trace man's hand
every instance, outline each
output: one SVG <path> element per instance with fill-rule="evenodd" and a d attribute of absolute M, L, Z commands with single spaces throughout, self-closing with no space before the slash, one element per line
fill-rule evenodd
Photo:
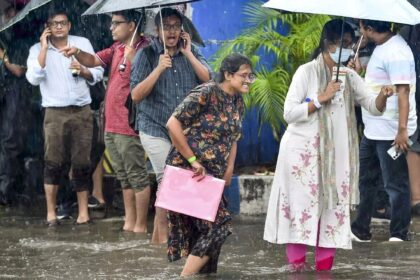
<path fill-rule="evenodd" d="M 51 30 L 48 26 L 47 28 L 45 28 L 40 38 L 41 48 L 46 49 L 48 46 L 48 37 L 51 36 L 52 32 L 51 34 Z"/>
<path fill-rule="evenodd" d="M 131 46 L 127 45 L 125 47 L 124 53 L 124 57 L 130 61 L 132 62 L 136 54 L 136 49 Z"/>
<path fill-rule="evenodd" d="M 77 60 L 73 59 L 71 63 L 69 68 L 71 69 L 75 69 L 76 70 L 81 71 L 82 67 L 82 66 Z"/>
<path fill-rule="evenodd" d="M 405 153 L 406 153 L 409 147 L 408 140 L 408 134 L 407 129 L 399 129 L 396 137 L 393 144 L 395 144 L 396 149 Z"/>
<path fill-rule="evenodd" d="M 164 54 L 160 55 L 159 59 L 159 63 L 157 67 L 161 72 L 162 72 L 168 68 L 171 68 L 172 66 L 172 60 L 169 54 L 165 53 L 167 54 Z"/>
<path fill-rule="evenodd" d="M 347 67 L 351 68 L 352 69 L 358 73 L 359 74 L 361 73 L 363 69 L 361 65 L 360 61 L 358 57 L 356 57 L 356 59 L 353 58 L 349 60 L 348 65 L 347 63 Z"/>
<path fill-rule="evenodd" d="M 180 51 L 185 55 L 186 53 L 190 53 L 191 51 L 191 40 L 190 36 L 187 32 L 183 31 L 180 36 L 180 40 L 182 40 Z"/>
<path fill-rule="evenodd" d="M 76 47 L 63 47 L 65 48 L 60 49 L 60 54 L 61 52 L 64 56 L 69 58 L 70 57 L 74 55 L 78 52 L 79 49 Z"/>

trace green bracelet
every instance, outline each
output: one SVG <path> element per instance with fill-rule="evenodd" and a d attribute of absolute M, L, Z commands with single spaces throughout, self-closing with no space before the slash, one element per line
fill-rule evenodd
<path fill-rule="evenodd" d="M 191 164 L 197 160 L 196 156 L 193 156 L 189 158 L 188 161 L 190 164 Z"/>

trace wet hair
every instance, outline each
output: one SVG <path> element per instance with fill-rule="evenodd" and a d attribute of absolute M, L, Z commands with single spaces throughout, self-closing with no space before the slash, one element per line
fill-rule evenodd
<path fill-rule="evenodd" d="M 142 14 L 133 10 L 126 10 L 122 11 L 116 11 L 111 14 L 114 15 L 122 16 L 128 23 L 133 22 L 136 24 L 138 23 L 142 16 Z"/>
<path fill-rule="evenodd" d="M 323 27 L 318 47 L 314 51 L 310 59 L 316 59 L 320 53 L 327 51 L 328 44 L 325 42 L 331 43 L 335 43 L 341 39 L 341 33 L 343 20 L 339 19 L 334 19 L 327 22 Z M 355 37 L 355 33 L 350 24 L 344 22 L 344 34 L 349 33 L 353 40 Z"/>
<path fill-rule="evenodd" d="M 359 21 L 363 27 L 370 27 L 375 31 L 379 33 L 382 33 L 391 32 L 391 25 L 393 25 L 389 22 L 382 21 L 370 20 L 360 19 Z"/>
<path fill-rule="evenodd" d="M 242 65 L 249 65 L 252 69 L 252 63 L 250 59 L 245 56 L 240 54 L 235 53 L 229 55 L 223 59 L 220 69 L 215 78 L 216 82 L 220 83 L 224 81 L 225 79 L 225 72 L 227 72 L 231 74 L 236 73 Z"/>
<path fill-rule="evenodd" d="M 158 12 L 155 17 L 155 25 L 158 27 L 160 27 L 161 23 L 161 17 L 162 15 L 162 19 L 168 18 L 169 17 L 174 16 L 180 19 L 182 25 L 183 21 L 183 17 L 179 11 L 175 9 L 169 8 L 163 8 L 162 7 L 161 12 Z"/>
<path fill-rule="evenodd" d="M 47 19 L 48 21 L 58 15 L 65 15 L 70 22 L 70 18 L 69 15 L 67 11 L 63 9 L 53 9 L 48 12 L 48 16 Z"/>

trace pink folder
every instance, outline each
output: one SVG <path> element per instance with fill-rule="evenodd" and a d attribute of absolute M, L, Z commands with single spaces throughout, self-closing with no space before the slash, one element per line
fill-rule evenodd
<path fill-rule="evenodd" d="M 186 215 L 214 222 L 224 189 L 225 181 L 211 176 L 206 176 L 202 181 L 198 182 L 196 178 L 192 178 L 193 172 L 188 170 L 168 165 L 165 168 L 164 175 L 159 190 L 155 204 L 155 206 Z"/>

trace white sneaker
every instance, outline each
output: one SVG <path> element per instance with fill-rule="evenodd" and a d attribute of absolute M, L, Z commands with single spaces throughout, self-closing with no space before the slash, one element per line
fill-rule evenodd
<path fill-rule="evenodd" d="M 358 242 L 371 242 L 371 239 L 364 240 L 359 238 L 351 231 L 351 240 Z"/>
<path fill-rule="evenodd" d="M 389 240 L 389 242 L 400 242 L 405 241 L 401 239 L 396 237 L 391 237 Z"/>

